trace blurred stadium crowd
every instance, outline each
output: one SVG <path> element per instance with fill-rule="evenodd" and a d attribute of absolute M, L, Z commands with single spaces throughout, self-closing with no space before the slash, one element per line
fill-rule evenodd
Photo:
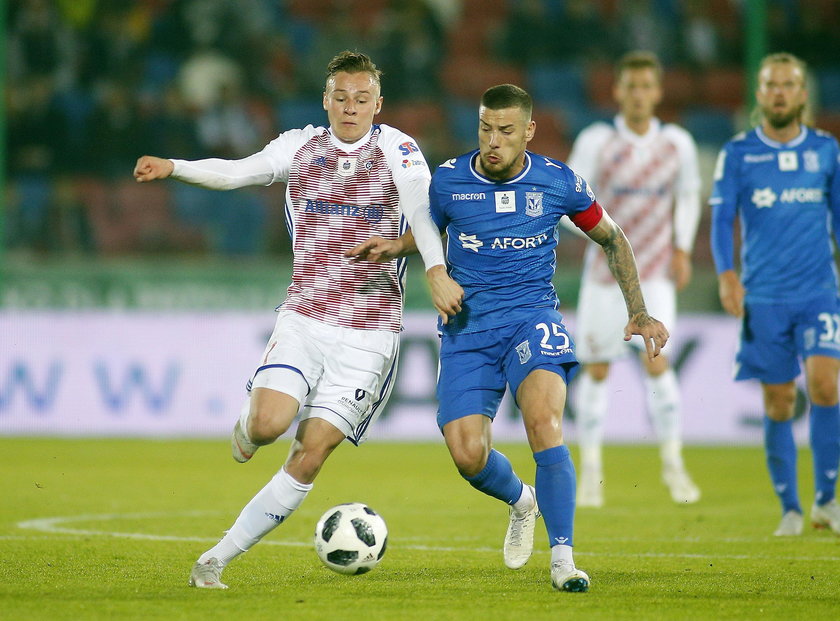
<path fill-rule="evenodd" d="M 661 118 L 682 123 L 711 155 L 745 123 L 752 97 L 745 97 L 744 50 L 746 0 L 204 0 L 9 0 L 6 5 L 7 68 L 6 73 L 6 248 L 60 257 L 68 253 L 106 256 L 180 252 L 256 256 L 289 251 L 283 219 L 283 187 L 220 193 L 169 183 L 139 187 L 130 176 L 136 158 L 144 153 L 181 158 L 215 157 L 236 158 L 255 152 L 282 130 L 327 122 L 320 103 L 326 61 L 343 48 L 367 51 L 384 71 L 382 120 L 416 136 L 432 166 L 474 145 L 478 97 L 490 85 L 509 81 L 524 86 L 535 98 L 538 129 L 532 150 L 564 159 L 577 132 L 592 120 L 612 117 L 612 64 L 625 50 L 641 48 L 654 50 L 665 63 L 665 99 L 659 111 Z M 840 135 L 840 3 L 833 0 L 767 0 L 767 49 L 795 52 L 809 63 L 817 124 Z"/>

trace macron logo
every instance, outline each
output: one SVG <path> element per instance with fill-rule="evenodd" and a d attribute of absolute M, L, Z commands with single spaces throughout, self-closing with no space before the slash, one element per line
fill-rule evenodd
<path fill-rule="evenodd" d="M 461 242 L 464 249 L 469 249 L 478 252 L 480 247 L 484 245 L 482 241 L 477 239 L 477 235 L 468 235 L 464 233 L 459 233 L 459 241 Z"/>

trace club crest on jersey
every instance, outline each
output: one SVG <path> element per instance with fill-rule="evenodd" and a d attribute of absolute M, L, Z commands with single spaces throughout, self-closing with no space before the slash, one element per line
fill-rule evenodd
<path fill-rule="evenodd" d="M 798 170 L 798 162 L 797 153 L 794 151 L 781 151 L 778 155 L 779 171 L 794 171 Z"/>
<path fill-rule="evenodd" d="M 813 150 L 808 150 L 802 153 L 803 157 L 804 167 L 806 171 L 812 173 L 819 172 L 819 157 L 817 152 Z"/>
<path fill-rule="evenodd" d="M 537 217 L 543 215 L 543 192 L 526 192 L 526 203 L 525 214 L 532 217 Z"/>
<path fill-rule="evenodd" d="M 496 213 L 516 213 L 515 191 L 502 191 L 500 192 L 495 192 L 495 209 Z"/>
<path fill-rule="evenodd" d="M 352 157 L 338 156 L 337 171 L 340 176 L 348 177 L 353 175 L 356 172 L 357 158 Z"/>
<path fill-rule="evenodd" d="M 532 355 L 530 348 L 529 342 L 526 340 L 516 346 L 516 350 L 519 357 L 520 364 L 524 364 L 531 359 Z"/>

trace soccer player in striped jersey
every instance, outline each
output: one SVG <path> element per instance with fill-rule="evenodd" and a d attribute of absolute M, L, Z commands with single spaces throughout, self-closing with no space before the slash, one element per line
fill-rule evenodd
<path fill-rule="evenodd" d="M 144 155 L 138 161 L 134 174 L 139 183 L 167 177 L 218 190 L 286 182 L 286 222 L 290 232 L 294 256 L 292 279 L 265 351 L 248 386 L 249 396 L 233 431 L 231 443 L 234 458 L 241 463 L 250 459 L 258 447 L 277 440 L 300 412 L 300 421 L 286 463 L 263 489 L 249 502 L 221 541 L 199 557 L 191 572 L 190 585 L 202 588 L 228 588 L 220 581 L 223 568 L 283 521 L 303 502 L 326 458 L 346 438 L 356 445 L 365 439 L 370 425 L 382 410 L 394 383 L 403 308 L 405 260 L 383 264 L 351 261 L 344 252 L 373 235 L 396 238 L 410 226 L 424 262 L 434 305 L 445 321 L 459 310 L 463 290 L 447 275 L 440 236 L 430 217 L 428 193 L 430 173 L 416 141 L 393 127 L 372 124 L 382 105 L 379 70 L 365 54 L 344 51 L 329 62 L 323 102 L 330 128 L 309 126 L 282 133 L 260 152 L 240 160 L 169 160 Z"/>
<path fill-rule="evenodd" d="M 447 323 L 439 322 L 442 337 L 437 395 L 439 400 L 438 422 L 457 470 L 474 488 L 509 505 L 509 521 L 503 549 L 505 564 L 513 570 L 522 567 L 531 557 L 536 519 L 543 516 L 551 549 L 550 576 L 554 589 L 576 592 L 589 590 L 589 576 L 575 566 L 572 553 L 576 474 L 563 438 L 562 423 L 567 383 L 578 367 L 572 340 L 564 325 L 553 284 L 558 221 L 565 215 L 606 250 L 609 265 L 624 294 L 629 318 L 624 333 L 642 335 L 650 358 L 656 357 L 669 336 L 665 326 L 646 312 L 632 251 L 623 232 L 602 209 L 584 180 L 560 161 L 526 151 L 535 131 L 531 97 L 519 87 L 507 84 L 490 88 L 483 94 L 479 110 L 479 149 L 442 163 L 433 175 L 430 199 L 433 220 L 447 236 L 447 254 L 452 275 L 465 291 L 462 310 Z M 507 386 L 521 410 L 527 437 L 536 465 L 535 486 L 525 484 L 504 455 L 492 446 L 491 424 Z M 356 256 L 384 260 L 412 251 L 410 233 L 397 240 L 374 239 L 352 250 Z"/>
<path fill-rule="evenodd" d="M 589 181 L 633 247 L 645 300 L 653 314 L 673 330 L 676 318 L 676 291 L 685 287 L 691 278 L 691 253 L 700 216 L 700 180 L 696 145 L 688 132 L 674 124 L 660 122 L 654 111 L 662 96 L 662 68 L 656 56 L 649 52 L 630 52 L 617 63 L 614 93 L 620 112 L 611 123 L 598 122 L 583 130 L 575 141 L 568 161 L 573 170 Z M 577 313 L 577 355 L 584 368 L 575 386 L 576 426 L 581 456 L 581 469 L 578 506 L 599 507 L 604 504 L 604 479 L 602 467 L 602 442 L 604 422 L 609 408 L 608 376 L 611 362 L 641 346 L 635 338 L 629 345 L 623 341 L 622 295 L 597 245 L 589 244 L 586 253 Z M 686 471 L 682 456 L 680 396 L 676 375 L 665 355 L 650 360 L 642 353 L 648 414 L 660 446 L 662 477 L 676 503 L 693 503 L 700 499 L 700 491 Z"/>
<path fill-rule="evenodd" d="M 764 440 L 768 470 L 783 513 L 775 536 L 794 536 L 802 533 L 803 520 L 797 487 L 797 451 L 792 430 L 796 392 L 795 379 L 800 373 L 800 359 L 804 364 L 814 471 L 815 497 L 810 516 L 813 527 L 828 528 L 840 535 L 840 506 L 835 499 L 840 448 L 840 408 L 838 404 L 838 374 L 840 370 L 840 306 L 832 240 L 840 244 L 840 150 L 834 136 L 804 124 L 803 115 L 808 99 L 805 64 L 787 52 L 767 55 L 759 66 L 756 96 L 761 121 L 754 129 L 736 136 L 721 150 L 716 167 L 712 197 L 712 250 L 718 274 L 720 299 L 725 311 L 742 319 L 735 369 L 735 380 L 757 379 L 761 384 L 765 411 Z M 735 214 L 739 216 L 741 245 L 740 274 L 736 271 L 733 237 Z"/>

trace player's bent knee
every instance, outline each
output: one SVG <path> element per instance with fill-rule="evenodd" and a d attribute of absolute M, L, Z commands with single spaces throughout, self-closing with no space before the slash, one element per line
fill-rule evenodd
<path fill-rule="evenodd" d="M 462 476 L 471 477 L 476 475 L 486 466 L 489 450 L 482 442 L 469 442 L 455 446 L 449 445 L 449 450 L 454 463 L 459 472 Z"/>
<path fill-rule="evenodd" d="M 288 430 L 292 420 L 282 416 L 277 413 L 267 409 L 258 409 L 251 413 L 248 422 L 248 434 L 252 441 L 258 444 L 267 444 L 273 442 Z"/>
<path fill-rule="evenodd" d="M 838 400 L 838 385 L 836 376 L 826 374 L 821 375 L 810 378 L 808 384 L 808 392 L 810 401 L 815 405 L 820 406 L 830 406 L 836 404 Z"/>

